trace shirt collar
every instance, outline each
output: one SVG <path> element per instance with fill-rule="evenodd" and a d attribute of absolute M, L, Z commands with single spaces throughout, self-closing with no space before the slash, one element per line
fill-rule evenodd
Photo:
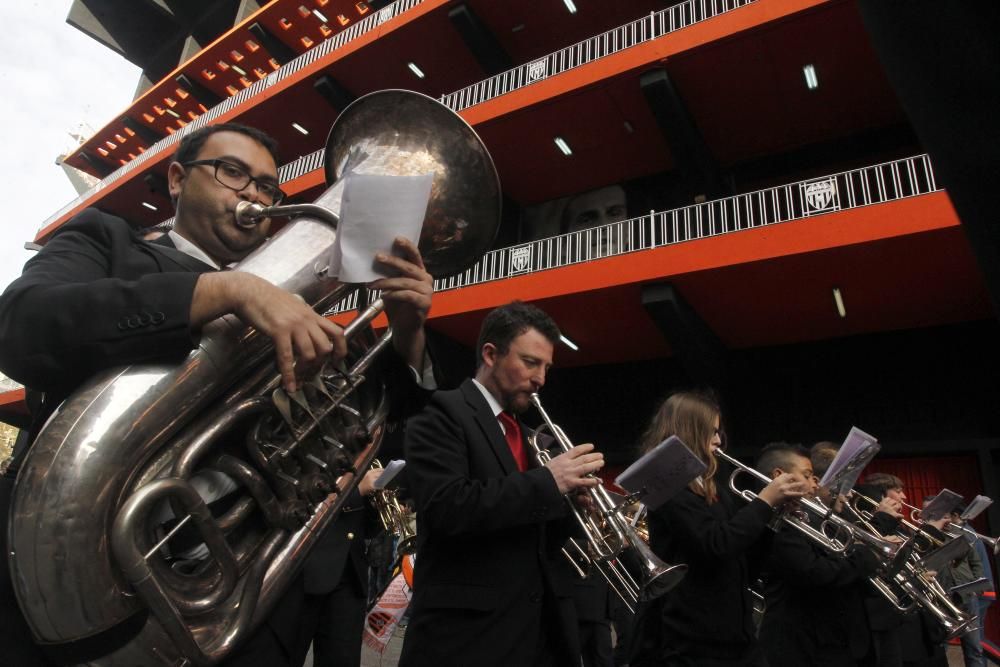
<path fill-rule="evenodd" d="M 502 410 L 502 408 L 496 399 L 484 385 L 474 378 L 472 378 L 472 381 L 476 387 L 480 390 L 492 410 L 494 417 L 497 417 Z"/>
<path fill-rule="evenodd" d="M 169 230 L 168 234 L 176 249 L 218 270 L 221 270 L 220 265 L 197 246 L 173 230 Z"/>

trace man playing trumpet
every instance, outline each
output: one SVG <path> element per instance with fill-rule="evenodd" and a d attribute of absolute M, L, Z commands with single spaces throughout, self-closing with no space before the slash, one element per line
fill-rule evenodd
<path fill-rule="evenodd" d="M 476 377 L 465 381 L 458 390 L 437 392 L 426 409 L 408 423 L 406 435 L 407 476 L 416 503 L 418 544 L 412 611 L 400 662 L 401 667 L 463 665 L 578 665 L 580 660 L 570 572 L 560 551 L 572 525 L 563 496 L 598 484 L 600 480 L 587 476 L 603 467 L 603 456 L 586 443 L 552 458 L 544 467 L 530 460 L 519 415 L 530 406 L 530 396 L 544 386 L 560 331 L 550 317 L 533 306 L 515 302 L 493 310 L 483 322 L 477 346 Z"/>

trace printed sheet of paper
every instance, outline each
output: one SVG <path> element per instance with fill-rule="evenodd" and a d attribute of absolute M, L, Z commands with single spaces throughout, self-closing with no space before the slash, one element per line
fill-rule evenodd
<path fill-rule="evenodd" d="M 426 212 L 433 180 L 433 173 L 413 176 L 372 175 L 355 173 L 346 176 L 337 235 L 329 263 L 331 275 L 336 273 L 342 283 L 367 283 L 386 276 L 378 270 L 373 259 L 377 251 L 392 255 L 392 245 L 395 237 L 402 236 L 417 244 Z"/>
<path fill-rule="evenodd" d="M 930 552 L 920 559 L 920 563 L 923 568 L 940 572 L 950 565 L 951 563 L 965 555 L 971 548 L 969 542 L 960 536 L 951 539 L 946 543 Z"/>
<path fill-rule="evenodd" d="M 994 503 L 989 497 L 982 495 L 977 495 L 969 504 L 965 511 L 961 514 L 961 518 L 965 521 L 970 521 L 974 519 L 982 513 L 986 509 Z"/>
<path fill-rule="evenodd" d="M 820 486 L 830 490 L 833 495 L 844 494 L 854 487 L 862 471 L 880 450 L 880 446 L 875 438 L 856 427 L 852 428 L 827 471 L 820 482 Z"/>
<path fill-rule="evenodd" d="M 372 487 L 376 490 L 382 490 L 389 487 L 393 481 L 405 466 L 405 461 L 393 459 L 384 467 L 384 471 L 374 483 Z"/>
<path fill-rule="evenodd" d="M 631 465 L 616 478 L 616 483 L 630 493 L 638 493 L 642 502 L 647 508 L 654 510 L 669 500 L 696 478 L 704 473 L 707 466 L 690 451 L 678 437 L 671 436 Z"/>
<path fill-rule="evenodd" d="M 962 501 L 962 496 L 947 489 L 942 489 L 922 510 L 919 517 L 922 522 L 926 522 L 938 520 L 948 514 L 958 506 Z"/>

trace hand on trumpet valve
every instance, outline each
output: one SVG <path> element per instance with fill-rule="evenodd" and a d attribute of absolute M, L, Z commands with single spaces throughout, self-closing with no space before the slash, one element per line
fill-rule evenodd
<path fill-rule="evenodd" d="M 589 443 L 575 446 L 561 454 L 552 458 L 546 465 L 553 477 L 560 492 L 565 495 L 575 490 L 598 486 L 601 480 L 590 476 L 602 468 L 604 464 L 603 454 L 594 451 L 594 446 Z"/>
<path fill-rule="evenodd" d="M 810 484 L 799 477 L 789 473 L 782 473 L 772 480 L 759 494 L 760 499 L 772 507 L 774 507 L 787 501 L 799 498 L 807 494 L 810 490 Z"/>
<path fill-rule="evenodd" d="M 880 502 L 875 512 L 881 512 L 889 515 L 895 518 L 902 518 L 902 505 L 900 501 L 885 495 Z"/>

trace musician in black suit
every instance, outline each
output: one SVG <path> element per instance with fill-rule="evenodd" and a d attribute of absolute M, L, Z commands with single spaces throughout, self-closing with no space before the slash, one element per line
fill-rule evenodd
<path fill-rule="evenodd" d="M 810 665 L 817 667 L 850 667 L 873 664 L 873 653 L 863 599 L 863 587 L 877 568 L 877 561 L 869 549 L 857 548 L 845 557 L 837 555 L 787 525 L 775 534 L 764 577 L 766 608 L 760 632 L 760 640 L 770 667 Z M 816 480 L 808 451 L 800 446 L 774 442 L 763 449 L 756 469 L 772 478 L 787 472 L 803 480 Z M 811 481 L 812 493 L 817 485 Z"/>
<path fill-rule="evenodd" d="M 754 599 L 749 588 L 757 579 L 770 539 L 769 523 L 779 505 L 803 495 L 808 485 L 786 473 L 778 476 L 749 503 L 731 494 L 725 481 L 730 471 L 722 468 L 713 452 L 722 445 L 720 430 L 720 408 L 710 396 L 679 391 L 660 403 L 642 439 L 642 451 L 648 451 L 672 435 L 677 435 L 688 449 L 706 465 L 706 471 L 668 501 L 649 513 L 650 547 L 664 562 L 688 564 L 688 573 L 673 590 L 649 604 L 638 623 L 638 637 L 633 665 L 667 667 L 763 667 L 766 663 L 757 643 L 753 615 Z"/>
<path fill-rule="evenodd" d="M 375 529 L 370 525 L 374 517 L 365 499 L 373 492 L 373 485 L 382 470 L 368 470 L 360 484 L 349 495 L 337 520 L 330 525 L 314 546 L 305 564 L 303 573 L 305 598 L 297 651 L 293 664 L 303 664 L 311 642 L 313 643 L 313 667 L 357 667 L 361 661 L 361 648 L 368 594 L 368 564 L 365 551 L 365 538 Z"/>
<path fill-rule="evenodd" d="M 87 378 L 106 368 L 134 363 L 179 361 L 197 345 L 201 327 L 221 315 L 234 314 L 272 339 L 284 387 L 291 390 L 324 360 L 343 357 L 347 347 L 340 327 L 315 312 L 300 299 L 249 273 L 218 270 L 245 257 L 265 240 L 270 228 L 269 219 L 252 228 L 237 226 L 233 212 L 240 201 L 276 204 L 284 197 L 278 185 L 276 148 L 273 140 L 260 131 L 237 124 L 208 126 L 185 137 L 168 169 L 168 184 L 176 209 L 174 230 L 152 242 L 142 240 L 123 219 L 90 209 L 63 225 L 0 297 L 0 370 L 27 386 L 32 410 L 32 439 L 53 409 Z M 376 255 L 376 263 L 399 275 L 371 284 L 382 292 L 395 333 L 393 343 L 399 357 L 420 373 L 424 369 L 424 321 L 430 304 L 431 280 L 413 243 L 397 240 L 397 256 Z M 236 664 L 282 664 L 288 661 L 298 622 L 294 604 L 283 614 L 281 604 Z M 4 568 L 0 568 L 0 644 L 11 664 L 43 664 L 32 644 Z M 28 448 L 20 449 L 0 485 L 0 507 L 6 520 L 14 479 Z M 87 658 L 78 646 L 66 646 L 62 652 L 75 663 Z"/>
<path fill-rule="evenodd" d="M 416 504 L 418 544 L 411 618 L 399 663 L 404 667 L 437 666 L 579 665 L 580 658 L 573 601 L 571 573 L 560 552 L 572 524 L 563 495 L 598 484 L 586 476 L 603 466 L 603 459 L 588 443 L 554 457 L 546 466 L 536 466 L 524 440 L 524 427 L 517 416 L 528 408 L 530 395 L 543 387 L 560 333 L 550 318 L 535 307 L 516 302 L 491 311 L 484 320 L 477 345 L 478 365 L 475 378 L 467 380 L 457 390 L 436 392 L 425 410 L 408 422 L 405 441 L 408 480 Z"/>

